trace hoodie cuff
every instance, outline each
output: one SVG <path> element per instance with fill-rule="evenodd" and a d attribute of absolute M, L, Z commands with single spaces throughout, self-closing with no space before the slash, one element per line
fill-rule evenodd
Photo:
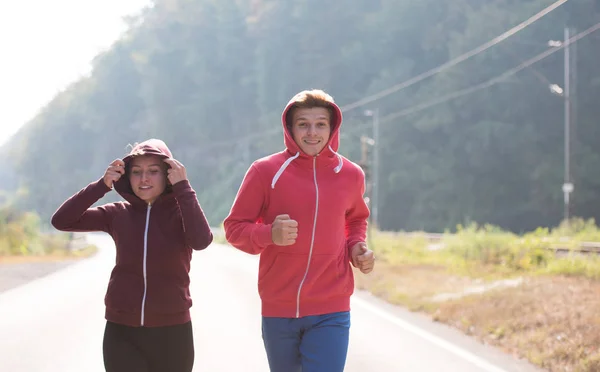
<path fill-rule="evenodd" d="M 111 188 L 109 188 L 104 181 L 104 178 L 102 177 L 95 182 L 95 185 L 93 185 L 95 191 L 96 189 L 99 193 L 101 192 L 103 196 L 104 195 L 113 189 Z"/>
<path fill-rule="evenodd" d="M 351 240 L 348 240 L 346 244 L 348 253 L 349 253 L 349 257 L 350 255 L 351 257 L 352 249 L 356 244 L 361 243 L 365 243 L 365 241 L 364 240 L 356 239 L 355 238 Z"/>
<path fill-rule="evenodd" d="M 173 193 L 176 195 L 180 195 L 185 192 L 192 189 L 191 185 L 188 179 L 187 179 L 180 181 L 173 185 L 172 186 Z"/>
<path fill-rule="evenodd" d="M 256 229 L 252 240 L 253 240 L 256 245 L 263 248 L 273 244 L 272 237 L 272 228 L 271 224 L 265 224 L 261 225 Z"/>

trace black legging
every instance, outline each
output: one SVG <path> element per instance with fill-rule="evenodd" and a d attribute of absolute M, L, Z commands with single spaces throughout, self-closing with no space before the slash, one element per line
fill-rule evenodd
<path fill-rule="evenodd" d="M 191 322 L 180 325 L 161 327 L 131 327 L 107 322 L 104 335 L 103 347 L 104 363 L 107 372 L 191 372 L 194 364 L 194 350 L 192 326 Z"/>

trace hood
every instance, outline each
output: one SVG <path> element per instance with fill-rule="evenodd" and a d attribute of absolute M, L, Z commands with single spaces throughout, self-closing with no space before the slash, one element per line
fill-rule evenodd
<path fill-rule="evenodd" d="M 132 204 L 140 204 L 146 205 L 146 203 L 135 195 L 131 187 L 129 180 L 127 176 L 131 161 L 134 156 L 145 155 L 155 155 L 164 159 L 172 157 L 171 151 L 163 141 L 158 139 L 149 139 L 133 146 L 132 150 L 122 159 L 125 164 L 126 174 L 117 181 L 114 186 L 115 190 L 126 200 Z M 170 189 L 167 186 L 167 191 Z"/>
<path fill-rule="evenodd" d="M 337 152 L 339 145 L 339 134 L 342 122 L 342 113 L 340 108 L 336 105 L 330 96 L 328 103 L 333 109 L 333 116 L 331 119 L 331 134 L 328 142 L 319 155 L 317 164 L 332 164 L 334 173 L 338 173 L 342 170 L 343 164 L 342 158 Z M 277 182 L 290 163 L 296 160 L 305 163 L 310 163 L 308 155 L 301 150 L 294 140 L 286 124 L 286 117 L 291 108 L 300 98 L 306 92 L 300 92 L 289 101 L 282 113 L 281 121 L 284 135 L 284 143 L 288 152 L 291 156 L 284 162 L 274 176 L 271 182 L 271 188 L 274 189 Z"/>
<path fill-rule="evenodd" d="M 332 99 L 329 103 L 333 110 L 334 115 L 331 119 L 332 130 L 329 141 L 321 153 L 330 156 L 337 156 L 337 152 L 339 147 L 339 134 L 343 116 L 342 117 L 342 112 L 338 105 Z M 284 136 L 284 143 L 288 151 L 293 155 L 300 153 L 305 156 L 306 156 L 300 149 L 292 137 L 292 136 L 286 125 L 286 118 L 287 114 L 291 108 L 297 101 L 304 92 L 301 92 L 294 96 L 287 104 L 282 113 L 281 120 Z"/>

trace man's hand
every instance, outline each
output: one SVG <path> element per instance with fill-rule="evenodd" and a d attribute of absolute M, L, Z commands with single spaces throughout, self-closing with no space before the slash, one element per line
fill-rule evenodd
<path fill-rule="evenodd" d="M 273 243 L 280 246 L 284 246 L 293 245 L 296 241 L 298 229 L 298 225 L 297 221 L 290 219 L 289 215 L 283 214 L 276 217 L 272 225 L 272 239 Z"/>
<path fill-rule="evenodd" d="M 362 273 L 367 274 L 373 270 L 375 258 L 374 257 L 373 251 L 369 250 L 365 242 L 359 242 L 354 245 L 351 250 L 351 261 L 353 266 L 359 269 Z"/>

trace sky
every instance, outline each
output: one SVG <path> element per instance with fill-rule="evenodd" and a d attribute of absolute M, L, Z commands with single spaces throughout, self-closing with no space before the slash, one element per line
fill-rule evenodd
<path fill-rule="evenodd" d="M 90 63 L 96 55 L 108 48 L 117 40 L 125 29 L 123 17 L 134 14 L 150 4 L 150 0 L 104 0 L 100 1 L 82 0 L 16 0 L 18 1 L 0 1 L 0 47 L 2 51 L 0 59 L 0 145 L 4 144 L 20 127 L 35 116 L 37 112 L 61 90 L 90 71 Z"/>

